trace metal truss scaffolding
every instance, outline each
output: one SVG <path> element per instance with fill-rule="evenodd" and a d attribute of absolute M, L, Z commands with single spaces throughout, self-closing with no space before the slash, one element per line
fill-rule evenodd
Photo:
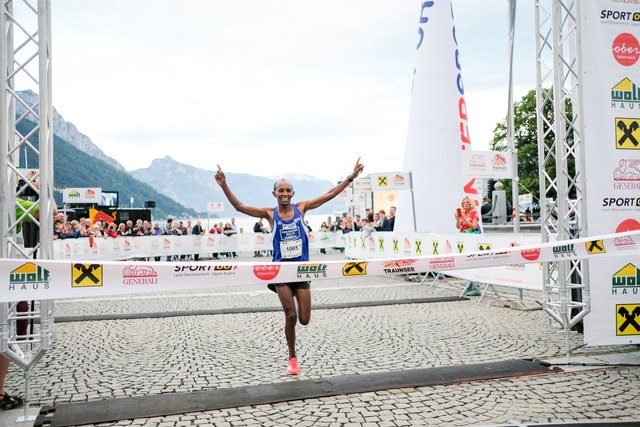
<path fill-rule="evenodd" d="M 2 6 L 0 13 L 0 149 L 3 174 L 0 180 L 0 258 L 25 258 L 24 263 L 16 267 L 25 271 L 36 268 L 29 259 L 52 259 L 53 214 L 55 207 L 53 196 L 53 142 L 51 88 L 51 33 L 50 0 L 0 0 Z M 26 311 L 15 303 L 0 303 L 0 353 L 25 370 L 25 400 L 29 401 L 29 381 L 31 369 L 50 347 L 53 327 L 53 301 L 31 301 Z M 12 286 L 45 286 L 41 284 L 16 283 L 8 276 L 1 279 L 2 292 L 10 292 Z M 18 96 L 16 86 L 31 88 L 36 94 L 34 103 L 25 101 Z M 16 325 L 30 322 L 30 328 L 17 328 Z M 16 110 L 24 112 L 17 118 Z"/>
<path fill-rule="evenodd" d="M 579 34 L 577 27 L 579 4 L 578 0 L 536 0 L 535 7 L 537 74 L 536 101 L 541 211 L 541 229 L 543 242 L 572 239 L 587 236 L 584 193 L 584 158 L 582 136 L 582 103 L 580 79 Z M 565 330 L 567 360 L 570 356 L 569 333 L 590 310 L 587 261 L 561 261 L 561 252 L 572 248 L 558 248 L 559 261 L 543 264 L 543 309 Z"/>

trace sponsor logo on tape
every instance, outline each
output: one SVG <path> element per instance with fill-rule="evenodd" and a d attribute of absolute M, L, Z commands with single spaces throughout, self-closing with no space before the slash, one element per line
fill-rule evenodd
<path fill-rule="evenodd" d="M 380 187 L 386 187 L 389 185 L 388 182 L 388 177 L 386 176 L 380 175 L 382 176 L 378 176 L 377 180 L 379 188 Z"/>
<path fill-rule="evenodd" d="M 510 253 L 507 251 L 479 251 L 479 252 L 468 254 L 466 258 L 469 261 L 475 261 L 493 259 L 502 259 L 510 257 Z"/>
<path fill-rule="evenodd" d="M 366 275 L 366 268 L 369 262 L 348 262 L 343 266 L 342 271 L 343 276 L 349 276 Z"/>
<path fill-rule="evenodd" d="M 325 264 L 304 264 L 297 267 L 297 278 L 305 280 L 314 279 L 318 279 L 327 278 L 327 270 L 328 266 Z"/>
<path fill-rule="evenodd" d="M 640 45 L 634 35 L 629 33 L 622 33 L 615 38 L 612 44 L 611 51 L 614 58 L 618 63 L 624 66 L 631 66 L 635 64 L 640 56 Z"/>
<path fill-rule="evenodd" d="M 625 190 L 640 190 L 640 160 L 634 159 L 622 159 L 618 161 L 618 166 L 614 169 L 613 176 L 614 179 L 613 184 L 614 189 Z"/>
<path fill-rule="evenodd" d="M 439 241 L 435 240 L 433 240 L 432 243 L 432 254 L 434 255 L 438 255 L 439 253 Z"/>
<path fill-rule="evenodd" d="M 158 274 L 153 267 L 144 265 L 145 266 L 135 265 L 128 265 L 123 268 L 123 279 L 122 283 L 125 285 L 154 285 L 158 284 Z"/>
<path fill-rule="evenodd" d="M 421 255 L 422 253 L 422 240 L 420 239 L 416 239 L 415 242 L 415 250 L 417 255 Z"/>
<path fill-rule="evenodd" d="M 23 290 L 47 290 L 50 286 L 50 272 L 43 267 L 39 266 L 34 263 L 29 262 L 22 265 L 10 272 L 8 288 L 9 291 Z"/>
<path fill-rule="evenodd" d="M 236 275 L 237 265 L 213 265 L 209 264 L 205 265 L 191 264 L 179 264 L 174 266 L 174 277 L 194 277 L 198 276 L 203 277 L 211 277 L 225 275 Z"/>
<path fill-rule="evenodd" d="M 415 273 L 415 269 L 414 265 L 417 260 L 413 259 L 405 259 L 401 260 L 386 262 L 383 266 L 383 272 L 387 274 L 406 273 Z"/>
<path fill-rule="evenodd" d="M 464 242 L 460 241 L 458 241 L 457 244 L 457 249 L 458 253 L 463 253 L 464 251 Z"/>
<path fill-rule="evenodd" d="M 435 271 L 448 270 L 455 269 L 456 265 L 455 266 L 455 261 L 453 257 L 439 257 L 430 259 L 429 266 L 431 270 Z"/>
<path fill-rule="evenodd" d="M 554 258 L 561 258 L 572 257 L 576 256 L 575 248 L 575 244 L 567 244 L 565 245 L 553 246 L 553 252 Z"/>
<path fill-rule="evenodd" d="M 617 251 L 629 251 L 636 250 L 637 246 L 634 240 L 629 236 L 623 236 L 614 238 L 614 245 Z"/>
<path fill-rule="evenodd" d="M 606 251 L 603 240 L 595 240 L 591 241 L 585 242 L 585 246 L 588 253 L 591 254 L 599 254 L 606 253 Z"/>
<path fill-rule="evenodd" d="M 378 240 L 378 248 L 380 252 L 384 252 L 384 244 L 385 240 L 384 237 L 379 237 Z"/>
<path fill-rule="evenodd" d="M 622 236 L 614 238 L 614 243 L 617 251 L 635 250 L 637 247 L 637 243 L 632 237 L 628 236 Z M 616 228 L 616 233 L 620 233 L 630 231 L 640 230 L 640 223 L 638 220 L 631 218 L 621 221 Z"/>
<path fill-rule="evenodd" d="M 280 269 L 280 265 L 257 265 L 253 267 L 253 272 L 256 277 L 261 280 L 266 280 L 264 281 L 273 280 L 279 273 Z"/>
<path fill-rule="evenodd" d="M 72 287 L 76 288 L 79 287 L 99 287 L 103 286 L 103 266 L 99 264 L 85 264 L 75 263 L 71 265 Z"/>
<path fill-rule="evenodd" d="M 492 244 L 490 243 L 478 243 L 477 248 L 478 251 L 487 251 L 491 249 L 492 248 Z"/>
<path fill-rule="evenodd" d="M 399 239 L 397 238 L 393 238 L 392 240 L 393 248 L 393 252 L 397 254 L 400 251 L 399 246 Z"/>
<path fill-rule="evenodd" d="M 538 259 L 540 255 L 541 249 L 539 248 L 532 248 L 534 249 L 529 249 L 521 250 L 520 253 L 522 257 L 523 258 L 530 261 L 534 261 Z"/>
<path fill-rule="evenodd" d="M 616 149 L 623 150 L 640 150 L 640 119 L 636 118 L 615 118 L 615 131 Z"/>
<path fill-rule="evenodd" d="M 640 335 L 640 304 L 616 304 L 616 335 L 619 336 Z"/>

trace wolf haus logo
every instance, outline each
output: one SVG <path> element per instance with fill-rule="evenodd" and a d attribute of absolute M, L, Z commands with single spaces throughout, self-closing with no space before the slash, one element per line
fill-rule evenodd
<path fill-rule="evenodd" d="M 22 290 L 26 290 L 30 289 L 34 290 L 49 289 L 50 283 L 50 275 L 49 270 L 30 262 L 22 265 L 10 272 L 8 288 L 9 291 Z"/>
<path fill-rule="evenodd" d="M 142 266 L 131 265 L 123 267 L 123 285 L 153 285 L 158 284 L 158 275 L 156 271 L 150 266 Z"/>
<path fill-rule="evenodd" d="M 415 267 L 413 266 L 417 260 L 413 259 L 408 259 L 404 260 L 400 260 L 387 262 L 383 265 L 383 272 L 387 274 L 406 273 L 415 273 Z"/>
<path fill-rule="evenodd" d="M 611 108 L 629 109 L 633 109 L 637 106 L 636 104 L 640 105 L 640 90 L 635 83 L 628 78 L 626 77 L 613 87 L 611 89 Z"/>
<path fill-rule="evenodd" d="M 328 266 L 325 264 L 304 264 L 297 267 L 297 278 L 305 280 L 312 279 L 318 279 L 327 278 L 327 270 Z"/>
<path fill-rule="evenodd" d="M 576 256 L 576 254 L 574 244 L 565 244 L 567 245 L 554 246 L 553 248 L 553 252 L 554 258 L 560 258 Z"/>
<path fill-rule="evenodd" d="M 627 294 L 637 295 L 640 284 L 640 271 L 633 263 L 629 263 L 612 275 L 612 279 L 611 283 L 612 287 L 612 295 L 617 295 L 619 290 L 621 291 L 621 295 L 629 295 Z"/>
<path fill-rule="evenodd" d="M 615 189 L 626 190 L 640 190 L 640 160 L 636 159 L 621 159 L 613 172 L 613 186 Z"/>

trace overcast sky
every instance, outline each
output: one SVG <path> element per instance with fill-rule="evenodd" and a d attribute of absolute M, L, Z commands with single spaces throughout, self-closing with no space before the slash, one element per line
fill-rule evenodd
<path fill-rule="evenodd" d="M 180 162 L 212 170 L 218 162 L 225 171 L 270 176 L 293 172 L 333 180 L 350 171 L 360 155 L 369 173 L 401 170 L 407 129 L 420 4 L 420 0 L 325 0 L 321 2 L 290 0 L 243 2 L 208 0 L 169 1 L 165 0 L 52 0 L 53 75 L 54 104 L 61 115 L 129 170 L 148 167 L 153 159 L 169 155 Z M 507 108 L 507 0 L 453 0 L 473 149 L 486 150 L 495 124 L 504 118 Z M 518 6 L 515 69 L 516 99 L 535 86 L 533 1 L 521 1 Z"/>

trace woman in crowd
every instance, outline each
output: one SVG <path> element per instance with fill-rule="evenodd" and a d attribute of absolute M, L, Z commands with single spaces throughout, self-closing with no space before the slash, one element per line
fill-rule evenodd
<path fill-rule="evenodd" d="M 465 196 L 461 202 L 461 207 L 456 209 L 455 215 L 456 223 L 456 228 L 462 233 L 479 233 L 478 222 L 479 224 L 479 216 L 474 204 L 468 196 Z"/>

